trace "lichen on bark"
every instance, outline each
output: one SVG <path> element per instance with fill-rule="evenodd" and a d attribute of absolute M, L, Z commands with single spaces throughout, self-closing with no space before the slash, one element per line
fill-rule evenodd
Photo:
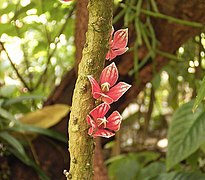
<path fill-rule="evenodd" d="M 92 159 L 94 147 L 94 142 L 92 138 L 88 134 L 88 129 L 89 127 L 86 121 L 86 117 L 89 113 L 95 106 L 95 102 L 92 96 L 91 91 L 91 87 L 87 77 L 89 75 L 93 75 L 97 79 L 98 79 L 104 66 L 105 57 L 108 50 L 108 43 L 110 35 L 112 23 L 112 16 L 113 0 L 90 0 L 88 5 L 89 19 L 88 26 L 88 30 L 86 34 L 86 42 L 84 46 L 83 53 L 81 61 L 79 65 L 78 76 L 74 91 L 68 131 L 69 131 L 69 139 L 70 165 L 70 169 L 68 174 L 67 172 L 67 179 L 81 180 L 91 180 L 93 176 L 93 164 Z"/>

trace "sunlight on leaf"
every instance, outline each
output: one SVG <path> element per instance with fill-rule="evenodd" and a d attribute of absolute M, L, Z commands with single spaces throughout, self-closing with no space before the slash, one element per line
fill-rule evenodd
<path fill-rule="evenodd" d="M 22 117 L 20 120 L 22 123 L 39 127 L 44 128 L 48 128 L 53 126 L 60 122 L 62 118 L 66 116 L 70 110 L 69 106 L 62 104 L 55 104 L 57 105 L 47 106 L 40 110 L 34 111 L 36 112 L 31 112 Z"/>

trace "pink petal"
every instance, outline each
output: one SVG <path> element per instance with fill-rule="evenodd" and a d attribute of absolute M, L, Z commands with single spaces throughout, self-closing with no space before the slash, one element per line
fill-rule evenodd
<path fill-rule="evenodd" d="M 111 88 L 109 92 L 106 93 L 106 95 L 113 99 L 115 103 L 130 87 L 132 86 L 124 82 L 119 82 L 118 84 Z"/>
<path fill-rule="evenodd" d="M 113 103 L 113 99 L 105 94 L 103 93 L 97 93 L 97 92 L 93 95 L 97 96 L 100 96 L 101 101 L 102 101 L 108 104 L 112 104 Z M 96 94 L 97 95 L 95 95 L 95 94 Z"/>
<path fill-rule="evenodd" d="M 97 118 L 103 118 L 110 108 L 109 104 L 105 103 L 103 103 L 99 105 L 90 112 L 90 115 L 95 119 L 93 120 L 97 120 Z"/>
<path fill-rule="evenodd" d="M 91 84 L 92 90 L 92 94 L 95 99 L 101 98 L 99 97 L 101 96 L 93 95 L 97 92 L 101 92 L 101 89 L 96 80 L 90 75 L 89 74 L 88 78 Z"/>
<path fill-rule="evenodd" d="M 116 134 L 112 132 L 105 129 L 98 129 L 93 135 L 94 139 L 95 138 L 99 136 L 102 137 L 109 138 L 115 135 Z"/>
<path fill-rule="evenodd" d="M 118 113 L 120 112 L 114 111 L 107 119 L 108 123 L 107 121 L 106 129 L 107 128 L 113 131 L 118 131 L 120 129 L 120 125 L 122 120 L 122 116 Z"/>
<path fill-rule="evenodd" d="M 98 127 L 97 126 L 96 122 L 88 115 L 87 114 L 86 120 L 88 124 L 94 128 Z"/>
<path fill-rule="evenodd" d="M 100 84 L 102 84 L 106 82 L 108 82 L 110 85 L 111 88 L 116 82 L 118 78 L 118 71 L 116 66 L 114 62 L 112 63 L 103 69 L 103 70 L 100 77 Z"/>
<path fill-rule="evenodd" d="M 91 126 L 88 131 L 88 134 L 91 135 L 93 134 L 94 130 L 93 126 L 92 128 Z"/>
<path fill-rule="evenodd" d="M 128 40 L 128 30 L 127 28 L 125 29 L 121 29 L 115 32 L 114 35 L 113 44 L 112 42 L 111 48 L 114 49 L 125 48 L 127 46 Z"/>
<path fill-rule="evenodd" d="M 114 31 L 114 27 L 112 25 L 111 33 L 110 34 L 109 45 L 111 45 L 113 41 L 112 38 Z"/>
<path fill-rule="evenodd" d="M 117 56 L 124 54 L 129 48 L 127 46 L 126 48 L 122 48 L 114 50 L 113 49 L 113 53 L 116 57 Z"/>
<path fill-rule="evenodd" d="M 114 50 L 110 49 L 106 55 L 106 60 L 110 60 L 110 61 L 116 57 L 117 56 Z"/>

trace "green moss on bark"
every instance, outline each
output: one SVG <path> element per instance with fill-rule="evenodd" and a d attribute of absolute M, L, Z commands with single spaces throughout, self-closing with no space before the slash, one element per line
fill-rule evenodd
<path fill-rule="evenodd" d="M 86 117 L 89 112 L 95 107 L 95 103 L 91 93 L 91 87 L 87 77 L 88 75 L 92 75 L 98 79 L 102 70 L 103 70 L 105 57 L 108 50 L 108 43 L 111 30 L 112 12 L 113 4 L 113 0 L 90 0 L 88 6 L 89 15 L 89 19 L 88 30 L 86 34 L 86 42 L 83 50 L 83 54 L 82 59 L 80 65 L 79 63 L 78 77 L 75 88 L 73 98 L 72 108 L 70 116 L 69 125 L 69 150 L 71 159 L 70 164 L 70 168 L 69 173 L 67 179 L 82 180 L 91 180 L 93 175 L 93 164 L 92 159 L 94 147 L 94 142 L 92 138 L 88 134 L 88 129 L 89 127 L 86 121 Z"/>

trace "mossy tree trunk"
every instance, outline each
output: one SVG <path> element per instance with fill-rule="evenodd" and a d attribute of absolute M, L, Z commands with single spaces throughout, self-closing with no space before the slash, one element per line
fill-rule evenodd
<path fill-rule="evenodd" d="M 92 159 L 94 147 L 94 142 L 92 138 L 88 134 L 88 129 L 89 127 L 86 121 L 86 117 L 89 113 L 95 106 L 95 102 L 92 96 L 91 91 L 91 87 L 87 77 L 88 75 L 92 75 L 98 79 L 102 70 L 103 70 L 104 66 L 105 57 L 108 50 L 108 43 L 110 35 L 112 22 L 112 16 L 113 0 L 90 0 L 88 6 L 89 15 L 88 30 L 86 34 L 86 42 L 84 47 L 81 61 L 79 65 L 78 76 L 74 92 L 72 106 L 69 123 L 69 150 L 71 159 L 70 168 L 69 174 L 67 174 L 67 179 L 72 179 L 77 180 L 84 179 L 91 180 L 93 175 Z"/>

